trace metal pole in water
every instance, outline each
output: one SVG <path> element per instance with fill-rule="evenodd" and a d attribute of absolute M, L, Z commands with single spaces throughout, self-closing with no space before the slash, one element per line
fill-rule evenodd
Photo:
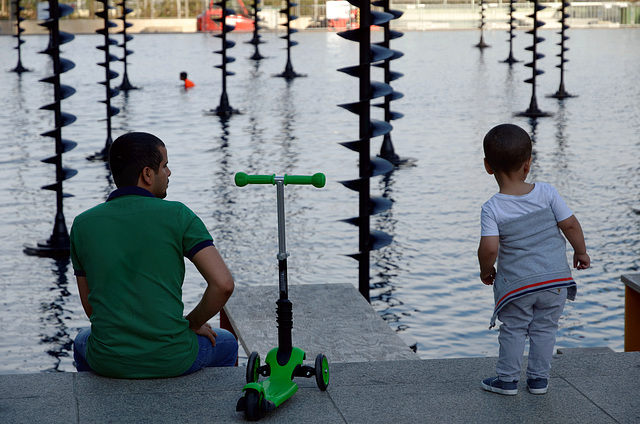
<path fill-rule="evenodd" d="M 291 22 L 299 18 L 292 14 L 292 8 L 299 4 L 287 0 L 287 5 L 285 9 L 280 10 L 280 13 L 287 15 L 287 21 L 283 24 L 286 28 L 287 32 L 285 36 L 279 37 L 287 41 L 287 59 L 284 71 L 280 74 L 273 75 L 277 77 L 282 77 L 287 80 L 291 80 L 297 77 L 305 77 L 306 75 L 297 73 L 294 71 L 291 59 L 291 48 L 297 45 L 299 42 L 291 40 L 291 35 L 299 31 L 291 27 Z"/>
<path fill-rule="evenodd" d="M 359 140 L 339 143 L 359 154 L 359 176 L 358 180 L 340 181 L 345 187 L 358 192 L 359 202 L 359 216 L 343 220 L 343 221 L 359 227 L 359 252 L 347 255 L 359 261 L 358 282 L 359 291 L 368 302 L 370 298 L 370 251 L 384 247 L 392 241 L 388 234 L 370 231 L 370 215 L 381 212 L 390 206 L 390 202 L 385 202 L 370 196 L 370 177 L 387 173 L 393 171 L 393 165 L 385 159 L 370 156 L 370 144 L 371 138 L 388 134 L 393 128 L 388 122 L 372 120 L 370 111 L 371 99 L 390 95 L 393 91 L 389 84 L 371 81 L 371 64 L 387 60 L 394 56 L 394 52 L 386 47 L 370 44 L 371 25 L 382 25 L 392 19 L 393 15 L 389 13 L 371 11 L 371 5 L 368 0 L 350 0 L 351 4 L 360 8 L 360 28 L 337 33 L 343 38 L 359 43 L 359 65 L 339 69 L 339 71 L 359 79 L 359 101 L 340 105 L 339 106 L 359 116 Z"/>
<path fill-rule="evenodd" d="M 391 40 L 402 37 L 404 33 L 390 29 L 390 24 L 391 20 L 399 19 L 403 15 L 402 11 L 390 9 L 390 0 L 380 0 L 372 3 L 375 6 L 382 7 L 385 13 L 391 14 L 394 18 L 382 24 L 384 32 L 384 40 L 376 45 L 391 49 Z M 397 167 L 414 163 L 416 159 L 403 158 L 396 154 L 394 146 L 391 137 L 391 132 L 384 135 L 378 156 L 390 162 Z M 384 102 L 380 104 L 375 104 L 374 107 L 379 107 L 384 109 L 385 122 L 389 123 L 393 120 L 402 118 L 403 114 L 391 110 L 391 101 L 398 100 L 405 95 L 392 89 L 392 92 L 384 97 Z M 389 84 L 393 81 L 400 78 L 404 75 L 399 72 L 391 71 L 391 61 L 400 58 L 405 55 L 401 51 L 393 50 L 393 56 L 379 64 L 372 65 L 384 69 L 384 80 L 385 84 Z"/>
<path fill-rule="evenodd" d="M 20 74 L 24 72 L 29 72 L 30 70 L 26 68 L 22 65 L 21 58 L 21 45 L 25 43 L 25 41 L 21 39 L 21 33 L 25 31 L 21 26 L 21 22 L 25 20 L 25 19 L 21 17 L 21 11 L 24 10 L 24 7 L 20 6 L 20 0 L 14 0 L 15 8 L 14 14 L 15 14 L 17 32 L 14 36 L 17 40 L 17 46 L 13 48 L 18 51 L 18 59 L 17 66 L 10 71 Z"/>
<path fill-rule="evenodd" d="M 60 45 L 67 43 L 74 39 L 73 35 L 59 31 L 59 18 L 70 15 L 74 10 L 69 6 L 58 4 L 58 0 L 49 0 L 49 19 L 39 25 L 46 27 L 50 33 L 50 40 L 49 47 L 41 53 L 46 54 L 52 59 L 53 75 L 40 81 L 54 85 L 54 102 L 44 106 L 41 109 L 54 111 L 55 128 L 41 135 L 54 138 L 55 144 L 55 155 L 42 160 L 42 162 L 56 165 L 56 182 L 41 188 L 56 191 L 56 213 L 53 231 L 51 236 L 48 240 L 32 245 L 24 245 L 24 253 L 30 255 L 57 258 L 65 258 L 69 256 L 70 250 L 70 241 L 63 211 L 63 198 L 72 196 L 63 192 L 63 181 L 73 177 L 78 172 L 74 169 L 66 168 L 62 166 L 62 155 L 76 147 L 77 143 L 69 140 L 62 139 L 62 127 L 72 124 L 76 120 L 75 116 L 68 113 L 63 113 L 61 109 L 61 101 L 73 95 L 76 91 L 72 87 L 61 84 L 60 75 L 74 68 L 75 64 L 71 61 L 60 57 Z"/>
<path fill-rule="evenodd" d="M 254 52 L 250 59 L 255 60 L 260 60 L 266 58 L 260 54 L 258 46 L 264 42 L 260 40 L 259 30 L 261 27 L 259 24 L 259 17 L 258 12 L 261 10 L 259 6 L 259 0 L 254 0 L 253 5 L 253 20 L 254 26 L 253 35 L 251 40 L 247 41 L 248 44 L 254 44 Z"/>
<path fill-rule="evenodd" d="M 515 24 L 516 20 L 514 16 L 515 9 L 514 5 L 516 0 L 510 0 L 509 9 L 509 28 L 508 32 L 509 36 L 509 57 L 502 62 L 507 63 L 511 65 L 515 63 L 520 61 L 514 58 L 513 51 L 513 39 L 517 36 L 514 34 Z"/>
<path fill-rule="evenodd" d="M 108 5 L 109 0 L 97 0 L 103 4 L 103 10 L 95 14 L 104 20 L 104 28 L 95 31 L 104 36 L 104 44 L 96 47 L 98 49 L 104 51 L 104 61 L 97 64 L 105 69 L 105 81 L 98 83 L 105 86 L 105 100 L 99 102 L 106 104 L 107 137 L 104 148 L 99 152 L 86 158 L 89 160 L 97 160 L 108 161 L 109 150 L 113 141 L 111 131 L 112 133 L 111 117 L 117 115 L 120 110 L 111 105 L 111 98 L 119 95 L 119 90 L 115 88 L 111 88 L 111 80 L 117 78 L 120 74 L 110 69 L 110 63 L 120 60 L 116 56 L 110 53 L 110 45 L 118 45 L 117 41 L 110 38 L 110 28 L 114 28 L 118 25 L 109 20 L 109 10 L 115 8 Z"/>
<path fill-rule="evenodd" d="M 226 24 L 227 15 L 235 14 L 235 11 L 227 8 L 227 0 L 224 0 L 214 3 L 222 8 L 222 13 L 221 18 L 214 18 L 213 20 L 220 23 L 222 33 L 214 36 L 222 39 L 222 49 L 214 52 L 214 53 L 222 55 L 222 63 L 214 66 L 222 70 L 222 89 L 219 106 L 215 109 L 215 113 L 222 118 L 227 118 L 238 111 L 233 109 L 229 103 L 227 92 L 227 82 L 226 77 L 235 75 L 232 71 L 227 71 L 227 64 L 235 61 L 235 58 L 227 55 L 227 50 L 235 46 L 235 42 L 227 39 L 227 34 L 235 29 L 235 26 Z"/>
<path fill-rule="evenodd" d="M 484 41 L 483 35 L 483 31 L 485 26 L 485 11 L 487 7 L 484 1 L 485 0 L 481 0 L 480 3 L 480 23 L 479 27 L 480 31 L 480 38 L 479 43 L 474 46 L 476 47 L 482 50 L 482 49 L 490 47 L 490 45 L 486 44 Z"/>
<path fill-rule="evenodd" d="M 123 30 L 118 33 L 123 34 L 123 42 L 117 46 L 123 48 L 123 56 L 120 60 L 124 63 L 123 75 L 123 79 L 119 89 L 125 91 L 136 89 L 139 88 L 134 86 L 130 83 L 128 77 L 128 56 L 134 53 L 127 49 L 127 43 L 133 39 L 133 36 L 127 34 L 127 29 L 134 25 L 126 21 L 126 15 L 131 13 L 134 11 L 131 9 L 126 7 L 126 0 L 121 0 L 121 3 L 117 3 L 122 9 L 122 15 L 120 18 L 123 22 Z"/>
<path fill-rule="evenodd" d="M 568 1 L 563 1 L 561 9 L 561 17 L 560 21 L 561 25 L 561 29 L 558 33 L 561 37 L 560 42 L 556 44 L 560 47 L 560 53 L 557 55 L 560 59 L 560 63 L 556 67 L 560 69 L 560 84 L 556 93 L 548 96 L 554 98 L 561 99 L 578 96 L 570 94 L 564 89 L 564 64 L 570 60 L 565 58 L 565 52 L 569 50 L 569 48 L 565 46 L 565 41 L 569 40 L 569 36 L 565 35 L 565 31 L 570 28 L 565 19 L 570 16 L 565 9 L 571 5 Z"/>
<path fill-rule="evenodd" d="M 538 12 L 546 8 L 546 6 L 539 5 L 538 0 L 535 0 L 533 13 L 529 17 L 533 18 L 533 29 L 526 32 L 533 35 L 533 45 L 524 49 L 532 52 L 532 62 L 526 63 L 525 66 L 532 68 L 532 77 L 526 80 L 524 82 L 532 85 L 532 93 L 529 108 L 524 112 L 516 114 L 516 116 L 524 116 L 532 118 L 552 116 L 551 114 L 542 111 L 538 108 L 536 94 L 536 77 L 544 73 L 544 71 L 537 69 L 537 60 L 542 58 L 545 56 L 537 51 L 538 43 L 544 42 L 544 38 L 538 36 L 537 28 L 544 26 L 544 22 L 538 20 Z"/>

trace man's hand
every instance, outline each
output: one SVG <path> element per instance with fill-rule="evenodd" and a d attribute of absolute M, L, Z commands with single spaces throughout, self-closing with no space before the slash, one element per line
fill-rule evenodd
<path fill-rule="evenodd" d="M 214 347 L 216 343 L 215 338 L 217 335 L 210 325 L 207 323 L 203 324 L 198 330 L 190 329 L 193 331 L 198 335 L 208 337 Z"/>

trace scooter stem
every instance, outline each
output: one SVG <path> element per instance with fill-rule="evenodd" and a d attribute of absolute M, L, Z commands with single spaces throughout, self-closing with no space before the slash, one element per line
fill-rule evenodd
<path fill-rule="evenodd" d="M 278 251 L 277 258 L 279 262 L 279 283 L 280 299 L 288 299 L 288 291 L 287 270 L 286 261 L 289 255 L 286 249 L 285 217 L 284 196 L 284 177 L 275 176 L 274 181 L 277 191 L 277 206 L 278 228 Z"/>
<path fill-rule="evenodd" d="M 276 303 L 277 307 L 277 315 L 279 348 L 277 358 L 278 363 L 283 366 L 289 361 L 292 349 L 292 333 L 293 322 L 292 303 L 288 298 L 287 258 L 289 254 L 286 250 L 285 217 L 284 198 L 284 177 L 275 176 L 274 181 L 277 191 L 278 238 L 279 250 L 277 256 L 279 268 L 279 290 L 280 294 L 279 299 Z"/>

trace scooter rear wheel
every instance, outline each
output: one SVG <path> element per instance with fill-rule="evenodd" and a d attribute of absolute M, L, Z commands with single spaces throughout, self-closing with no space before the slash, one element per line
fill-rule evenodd
<path fill-rule="evenodd" d="M 329 382 L 329 367 L 327 358 L 322 354 L 318 354 L 315 360 L 315 375 L 317 384 L 319 389 L 323 391 L 327 389 Z"/>
<path fill-rule="evenodd" d="M 258 382 L 259 378 L 260 358 L 258 352 L 253 351 L 248 360 L 246 374 L 246 382 L 249 383 Z"/>

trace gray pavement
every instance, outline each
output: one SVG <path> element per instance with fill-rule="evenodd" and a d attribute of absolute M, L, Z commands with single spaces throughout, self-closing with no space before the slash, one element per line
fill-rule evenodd
<path fill-rule="evenodd" d="M 522 379 L 517 396 L 505 396 L 482 391 L 479 380 L 492 375 L 496 358 L 473 358 L 330 364 L 330 383 L 327 392 L 320 392 L 313 379 L 295 378 L 301 388 L 292 398 L 259 421 L 266 423 L 578 423 L 640 423 L 640 352 L 618 353 L 588 353 L 573 352 L 554 357 L 549 392 L 545 395 L 530 395 Z M 90 373 L 52 373 L 0 375 L 0 423 L 232 423 L 245 421 L 243 414 L 234 411 L 244 383 L 245 367 L 221 369 L 207 369 L 189 376 L 169 379 L 141 380 L 119 380 L 100 377 Z"/>

